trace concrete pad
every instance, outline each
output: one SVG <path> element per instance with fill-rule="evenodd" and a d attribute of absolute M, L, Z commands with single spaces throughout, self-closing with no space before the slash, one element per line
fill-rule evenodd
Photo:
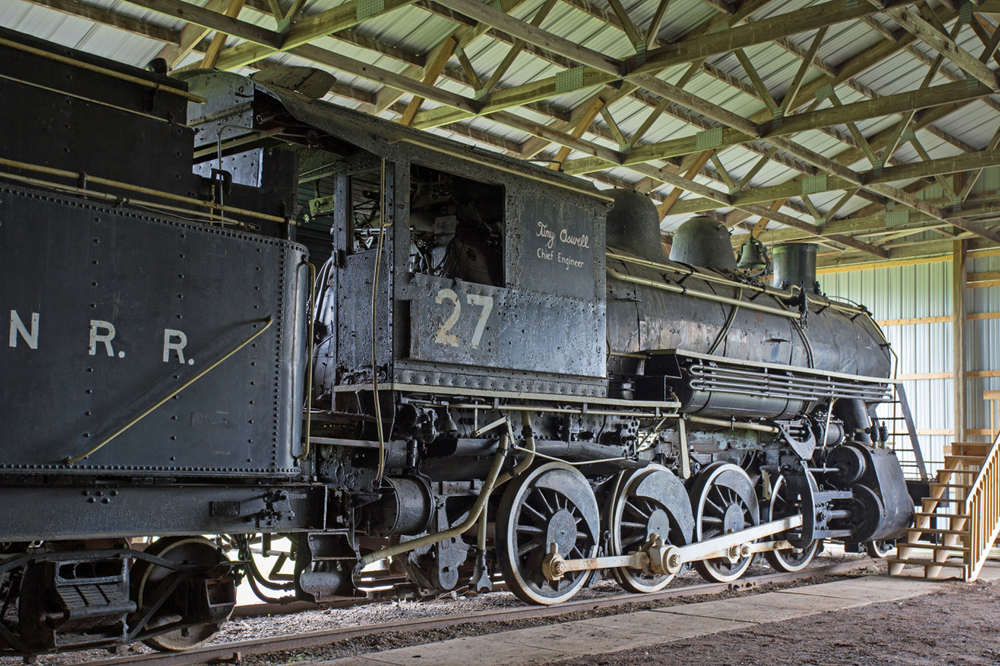
<path fill-rule="evenodd" d="M 776 622 L 814 614 L 830 610 L 839 610 L 866 603 L 862 601 L 847 599 L 838 599 L 830 597 L 780 595 L 775 592 L 757 596 L 678 606 L 657 610 L 662 612 L 706 618 L 733 620 L 750 623 Z"/>
<path fill-rule="evenodd" d="M 597 618 L 575 622 L 575 625 L 601 627 L 619 632 L 652 634 L 664 642 L 676 639 L 683 639 L 752 626 L 750 622 L 721 618 L 709 618 L 670 614 L 655 610 Z"/>
<path fill-rule="evenodd" d="M 655 634 L 625 630 L 621 627 L 607 627 L 594 623 L 573 622 L 568 624 L 554 625 L 514 631 L 496 635 L 494 639 L 517 645 L 535 647 L 558 651 L 570 655 L 582 655 L 599 654 L 660 644 L 670 641 L 670 637 Z"/>
<path fill-rule="evenodd" d="M 507 642 L 517 638 L 512 635 L 518 632 L 507 632 L 505 641 L 498 640 L 499 635 L 489 635 L 454 639 L 441 642 L 386 651 L 369 655 L 365 658 L 374 661 L 380 666 L 391 664 L 398 666 L 418 664 L 432 664 L 436 666 L 467 666 L 471 664 L 487 664 L 491 666 L 513 666 L 521 664 L 535 664 L 560 660 L 576 655 L 570 653 Z M 323 662 L 323 666 L 348 666 L 347 662 L 337 661 Z M 370 664 L 360 664 L 357 666 L 374 666 Z"/>
<path fill-rule="evenodd" d="M 979 576 L 979 580 L 992 581 L 1000 579 L 1000 562 L 991 561 L 987 561 L 981 570 Z"/>
<path fill-rule="evenodd" d="M 923 580 L 898 579 L 881 579 L 874 577 L 861 581 L 843 581 L 814 585 L 783 591 L 779 594 L 794 594 L 810 596 L 822 596 L 863 601 L 869 603 L 877 603 L 896 600 L 930 593 L 939 588 L 939 584 Z"/>
<path fill-rule="evenodd" d="M 328 665 L 345 666 L 386 666 L 388 662 L 380 661 L 364 657 L 347 657 L 342 659 L 310 662 L 300 662 L 300 666 L 324 666 Z"/>

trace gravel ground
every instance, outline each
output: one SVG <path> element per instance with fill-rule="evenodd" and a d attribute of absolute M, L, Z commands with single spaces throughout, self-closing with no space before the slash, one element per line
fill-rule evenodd
<path fill-rule="evenodd" d="M 464 614 L 526 605 L 508 592 L 492 592 L 484 595 L 445 595 L 431 600 L 379 602 L 351 608 L 321 609 L 292 614 L 230 620 L 210 644 L 217 644 L 346 627 L 370 625 L 421 618 Z M 804 584 L 799 583 L 777 586 L 768 585 L 749 591 L 730 591 L 719 595 L 672 599 L 656 602 L 643 602 L 641 595 L 625 608 L 573 613 L 569 616 L 463 626 L 415 633 L 392 633 L 357 639 L 312 650 L 264 657 L 246 656 L 242 663 L 255 665 L 291 663 L 308 659 L 341 657 L 470 635 L 474 635 L 552 623 L 697 601 L 758 593 Z M 57 655 L 40 655 L 35 663 L 45 666 L 65 666 L 109 658 L 109 650 L 91 650 Z M 576 594 L 573 600 L 600 599 L 624 594 L 614 580 L 605 580 Z M 673 588 L 704 583 L 703 579 L 692 570 L 679 574 L 669 587 Z M 857 558 L 827 551 L 814 561 L 817 566 L 835 563 Z M 754 563 L 746 575 L 751 576 L 774 573 L 765 563 Z M 126 649 L 120 655 L 147 653 L 153 651 L 140 644 Z M 13 666 L 23 662 L 18 658 L 0 658 L 0 666 Z"/>

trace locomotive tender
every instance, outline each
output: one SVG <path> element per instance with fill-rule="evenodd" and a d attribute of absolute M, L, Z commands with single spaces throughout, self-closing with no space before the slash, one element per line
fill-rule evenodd
<path fill-rule="evenodd" d="M 171 79 L 4 31 L 0 35 L 0 95 L 5 129 L 0 145 L 0 309 L 9 320 L 7 344 L 0 346 L 0 498 L 0 647 L 26 654 L 142 641 L 161 649 L 186 649 L 208 640 L 232 612 L 239 580 L 318 601 L 354 593 L 362 566 L 385 561 L 422 589 L 489 588 L 495 571 L 525 601 L 548 604 L 569 600 L 601 568 L 634 593 L 660 590 L 687 561 L 710 580 L 736 581 L 760 552 L 779 570 L 802 569 L 825 538 L 856 546 L 896 538 L 913 516 L 905 482 L 874 409 L 890 395 L 890 350 L 868 311 L 818 294 L 814 249 L 802 245 L 776 251 L 774 286 L 736 268 L 727 230 L 706 217 L 685 224 L 664 256 L 654 207 L 640 194 L 599 192 L 581 181 L 317 101 L 333 82 L 329 74 L 293 68 L 264 69 L 251 80 L 223 72 L 196 71 Z M 266 553 L 279 535 L 291 539 L 291 583 L 262 575 L 250 553 L 258 536 Z M 330 230 L 307 241 L 328 260 L 315 272 L 300 239 L 308 228 Z"/>

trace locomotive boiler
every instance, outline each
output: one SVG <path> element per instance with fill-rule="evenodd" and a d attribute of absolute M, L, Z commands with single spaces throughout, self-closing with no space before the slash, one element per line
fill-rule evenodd
<path fill-rule="evenodd" d="M 728 230 L 709 218 L 694 218 L 675 234 L 669 258 L 663 251 L 655 207 L 641 194 L 599 191 L 582 181 L 322 102 L 334 80 L 323 72 L 298 68 L 267 68 L 250 78 L 199 70 L 170 78 L 1 31 L 0 84 L 6 131 L 0 140 L 0 305 L 9 322 L 7 345 L 0 347 L 0 407 L 6 436 L 0 447 L 0 591 L 0 646 L 25 654 L 140 641 L 171 651 L 208 641 L 232 612 L 239 581 L 317 602 L 356 594 L 363 568 L 380 563 L 423 590 L 490 589 L 497 572 L 520 599 L 546 605 L 568 600 L 601 570 L 633 593 L 661 590 L 687 562 L 712 581 L 736 581 L 760 552 L 780 571 L 801 570 L 828 538 L 856 547 L 894 540 L 913 516 L 905 481 L 875 408 L 892 394 L 889 345 L 866 309 L 824 297 L 815 282 L 815 248 L 796 246 L 775 251 L 774 282 L 736 267 Z M 288 538 L 290 571 L 260 572 L 252 550 L 275 551 L 278 537 Z"/>

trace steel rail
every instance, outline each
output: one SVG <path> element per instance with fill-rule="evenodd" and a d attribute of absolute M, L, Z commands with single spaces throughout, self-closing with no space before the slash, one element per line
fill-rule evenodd
<path fill-rule="evenodd" d="M 462 625 L 556 617 L 582 611 L 590 611 L 689 596 L 706 596 L 733 590 L 749 590 L 768 584 L 777 584 L 800 581 L 820 576 L 844 574 L 866 568 L 874 563 L 869 557 L 856 560 L 811 568 L 799 572 L 770 574 L 746 578 L 730 583 L 705 583 L 671 589 L 644 595 L 626 594 L 600 599 L 572 601 L 555 606 L 532 606 L 391 622 L 373 625 L 356 626 L 285 636 L 256 639 L 200 648 L 178 653 L 160 653 L 88 662 L 88 666 L 122 666 L 126 664 L 141 664 L 153 666 L 182 666 L 229 661 L 251 654 L 264 654 L 322 646 L 357 638 L 395 632 L 407 633 L 448 628 Z"/>

